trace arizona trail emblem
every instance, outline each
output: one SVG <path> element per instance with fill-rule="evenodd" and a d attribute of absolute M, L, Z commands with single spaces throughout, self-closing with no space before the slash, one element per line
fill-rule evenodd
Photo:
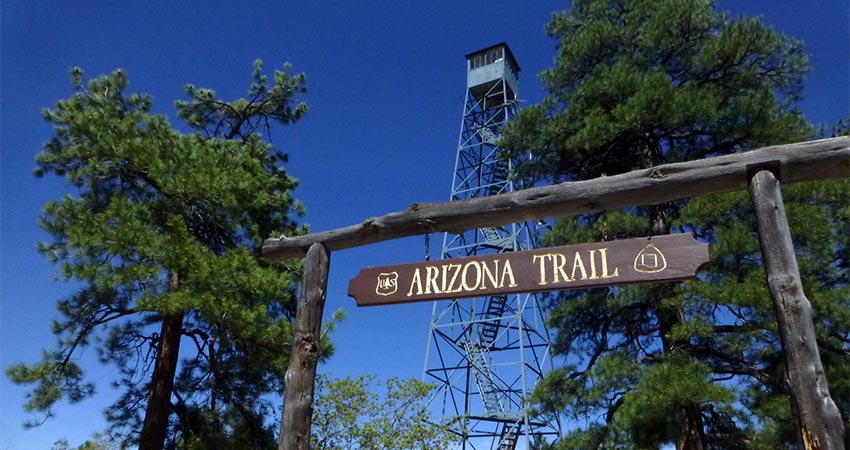
<path fill-rule="evenodd" d="M 648 243 L 637 255 L 634 262 L 634 270 L 641 273 L 656 273 L 664 271 L 667 267 L 667 262 L 665 257 L 661 250 L 651 243 Z"/>

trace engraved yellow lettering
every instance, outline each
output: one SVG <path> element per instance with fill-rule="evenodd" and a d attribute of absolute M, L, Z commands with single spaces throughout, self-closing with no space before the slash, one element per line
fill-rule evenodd
<path fill-rule="evenodd" d="M 567 262 L 565 255 L 558 253 L 552 254 L 553 264 L 553 272 L 554 282 L 556 283 L 560 282 L 560 277 L 563 277 L 563 281 L 566 282 L 572 281 L 565 271 L 564 268 Z"/>
<path fill-rule="evenodd" d="M 585 267 L 580 255 L 580 252 L 576 252 L 573 263 L 573 268 L 571 274 L 572 278 L 576 280 L 576 270 L 580 268 L 581 274 L 581 279 L 583 280 L 587 279 L 587 275 Z"/>
<path fill-rule="evenodd" d="M 482 276 L 481 269 L 476 261 L 471 261 L 463 266 L 461 277 L 461 281 L 462 285 L 464 291 L 472 291 L 478 288 L 482 280 Z M 467 277 L 468 271 L 470 267 L 474 267 L 476 272 L 475 279 L 475 283 L 470 286 L 467 281 Z"/>
<path fill-rule="evenodd" d="M 602 278 L 611 278 L 619 276 L 618 270 L 615 266 L 613 273 L 609 274 L 608 271 L 607 252 L 607 248 L 599 249 L 601 257 L 602 269 Z"/>
<path fill-rule="evenodd" d="M 441 291 L 446 293 L 448 289 L 447 284 L 448 277 L 447 274 L 448 264 L 445 264 L 441 265 L 442 272 L 441 277 Z"/>
<path fill-rule="evenodd" d="M 483 274 L 483 281 L 485 282 L 489 279 L 491 286 L 495 289 L 502 287 L 497 283 L 497 275 L 499 271 L 499 264 L 500 260 L 497 259 L 493 260 L 495 275 L 490 269 L 485 262 L 482 262 L 481 267 Z M 483 284 L 481 288 L 484 288 Z"/>
<path fill-rule="evenodd" d="M 503 269 L 502 274 L 499 285 L 504 287 L 505 277 L 509 277 L 510 281 L 508 285 L 510 287 L 514 287 L 518 284 L 516 284 L 514 276 L 510 262 L 510 260 L 506 260 Z"/>
<path fill-rule="evenodd" d="M 407 294 L 408 297 L 414 295 L 414 285 L 416 288 L 416 295 L 422 295 L 423 292 L 421 280 L 421 276 L 419 268 L 416 268 L 415 272 L 414 272 L 409 291 Z"/>
<path fill-rule="evenodd" d="M 532 260 L 534 264 L 540 262 L 540 279 L 537 285 L 544 285 L 548 284 L 546 280 L 545 271 L 545 265 L 544 258 L 551 258 L 551 254 L 543 254 L 541 255 L 533 255 Z"/>
<path fill-rule="evenodd" d="M 593 280 L 598 278 L 597 276 L 596 269 L 595 254 L 596 250 L 594 248 L 593 250 L 589 250 L 589 254 L 591 270 L 591 275 L 589 279 Z"/>
<path fill-rule="evenodd" d="M 441 293 L 441 292 L 437 283 L 439 276 L 439 268 L 434 266 L 426 266 L 426 272 L 425 291 L 426 295 L 431 293 L 431 289 L 433 286 L 434 293 Z"/>
<path fill-rule="evenodd" d="M 458 275 L 460 274 L 461 264 L 449 264 L 449 268 L 453 270 L 451 279 L 449 283 L 449 290 L 446 292 L 454 293 L 461 292 L 462 288 L 461 284 L 455 282 L 459 280 Z"/>

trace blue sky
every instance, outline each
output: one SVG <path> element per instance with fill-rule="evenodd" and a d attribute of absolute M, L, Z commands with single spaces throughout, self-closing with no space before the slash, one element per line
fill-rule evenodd
<path fill-rule="evenodd" d="M 48 321 L 55 316 L 55 300 L 71 291 L 70 285 L 51 281 L 55 270 L 35 249 L 35 242 L 46 238 L 37 221 L 42 204 L 66 191 L 64 181 L 55 178 L 37 179 L 31 175 L 35 156 L 52 132 L 38 112 L 70 94 L 68 68 L 80 65 L 90 77 L 123 67 L 129 75 L 131 91 L 152 93 L 156 110 L 175 120 L 173 105 L 187 83 L 213 88 L 221 98 L 232 99 L 245 94 L 254 59 L 263 59 L 269 72 L 287 61 L 307 75 L 309 112 L 299 124 L 275 129 L 274 142 L 290 154 L 289 173 L 302 181 L 295 194 L 307 207 L 306 221 L 314 231 L 329 230 L 402 209 L 414 202 L 435 202 L 448 200 L 466 81 L 464 54 L 506 40 L 521 66 L 519 95 L 526 105 L 539 102 L 543 95 L 536 74 L 552 64 L 555 42 L 544 35 L 543 27 L 553 11 L 569 7 L 569 2 L 541 1 L 324 2 L 256 1 L 245 7 L 240 2 L 84 1 L 3 0 L 0 52 L 0 356 L 0 366 L 37 360 L 41 350 L 54 344 Z M 431 308 L 427 303 L 358 309 L 346 295 L 348 281 L 362 267 L 414 261 L 424 258 L 424 238 L 418 237 L 333 253 L 326 314 L 343 307 L 349 316 L 333 337 L 338 352 L 319 371 L 339 376 L 374 373 L 380 376 L 421 377 Z M 813 62 L 800 105 L 811 122 L 830 124 L 848 115 L 849 16 L 847 0 L 763 0 L 741 1 L 723 0 L 718 7 L 736 14 L 761 15 L 778 30 L 805 41 Z M 90 365 L 101 396 L 81 404 L 56 408 L 57 418 L 34 430 L 22 430 L 24 390 L 0 379 L 0 450 L 46 449 L 62 436 L 77 445 L 103 426 L 100 410 L 110 401 L 111 369 Z M 432 250 L 437 253 L 441 237 L 432 236 Z M 94 355 L 90 349 L 81 361 L 90 362 Z"/>

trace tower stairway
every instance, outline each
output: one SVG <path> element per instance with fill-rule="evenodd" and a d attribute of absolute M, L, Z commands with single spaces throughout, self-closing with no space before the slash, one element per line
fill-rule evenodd
<path fill-rule="evenodd" d="M 486 186 L 485 194 L 489 196 L 492 195 L 496 195 L 507 191 L 508 171 L 507 164 L 503 161 L 498 161 L 492 164 L 490 179 Z"/>
<path fill-rule="evenodd" d="M 506 310 L 507 296 L 494 296 L 488 298 L 488 305 L 484 317 L 484 321 L 480 324 L 479 329 L 480 342 L 484 345 L 488 346 L 494 344 L 500 328 L 499 322 Z"/>
<path fill-rule="evenodd" d="M 520 424 L 516 423 L 504 423 L 497 448 L 499 450 L 512 450 L 516 449 L 520 428 Z"/>
<path fill-rule="evenodd" d="M 498 394 L 499 392 L 494 382 L 490 364 L 487 360 L 486 349 L 476 342 L 471 342 L 467 341 L 464 345 L 470 365 L 472 366 L 474 377 L 479 388 L 485 410 L 489 414 L 493 415 L 503 413 L 504 409 Z"/>
<path fill-rule="evenodd" d="M 493 195 L 497 195 L 510 190 L 508 184 L 508 165 L 503 161 L 494 161 L 490 167 L 489 179 L 483 187 L 483 195 L 489 196 Z M 500 250 L 505 251 L 516 250 L 512 247 L 515 240 L 510 237 L 503 237 L 499 229 L 492 227 L 485 227 L 480 229 L 484 238 L 483 245 Z"/>

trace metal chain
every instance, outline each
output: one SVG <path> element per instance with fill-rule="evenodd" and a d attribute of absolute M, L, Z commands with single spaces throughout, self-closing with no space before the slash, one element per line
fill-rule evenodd
<path fill-rule="evenodd" d="M 425 261 L 430 261 L 430 234 L 426 232 L 425 237 Z"/>
<path fill-rule="evenodd" d="M 608 230 L 607 217 L 607 213 L 603 212 L 602 236 L 602 241 L 605 242 L 608 240 Z"/>

